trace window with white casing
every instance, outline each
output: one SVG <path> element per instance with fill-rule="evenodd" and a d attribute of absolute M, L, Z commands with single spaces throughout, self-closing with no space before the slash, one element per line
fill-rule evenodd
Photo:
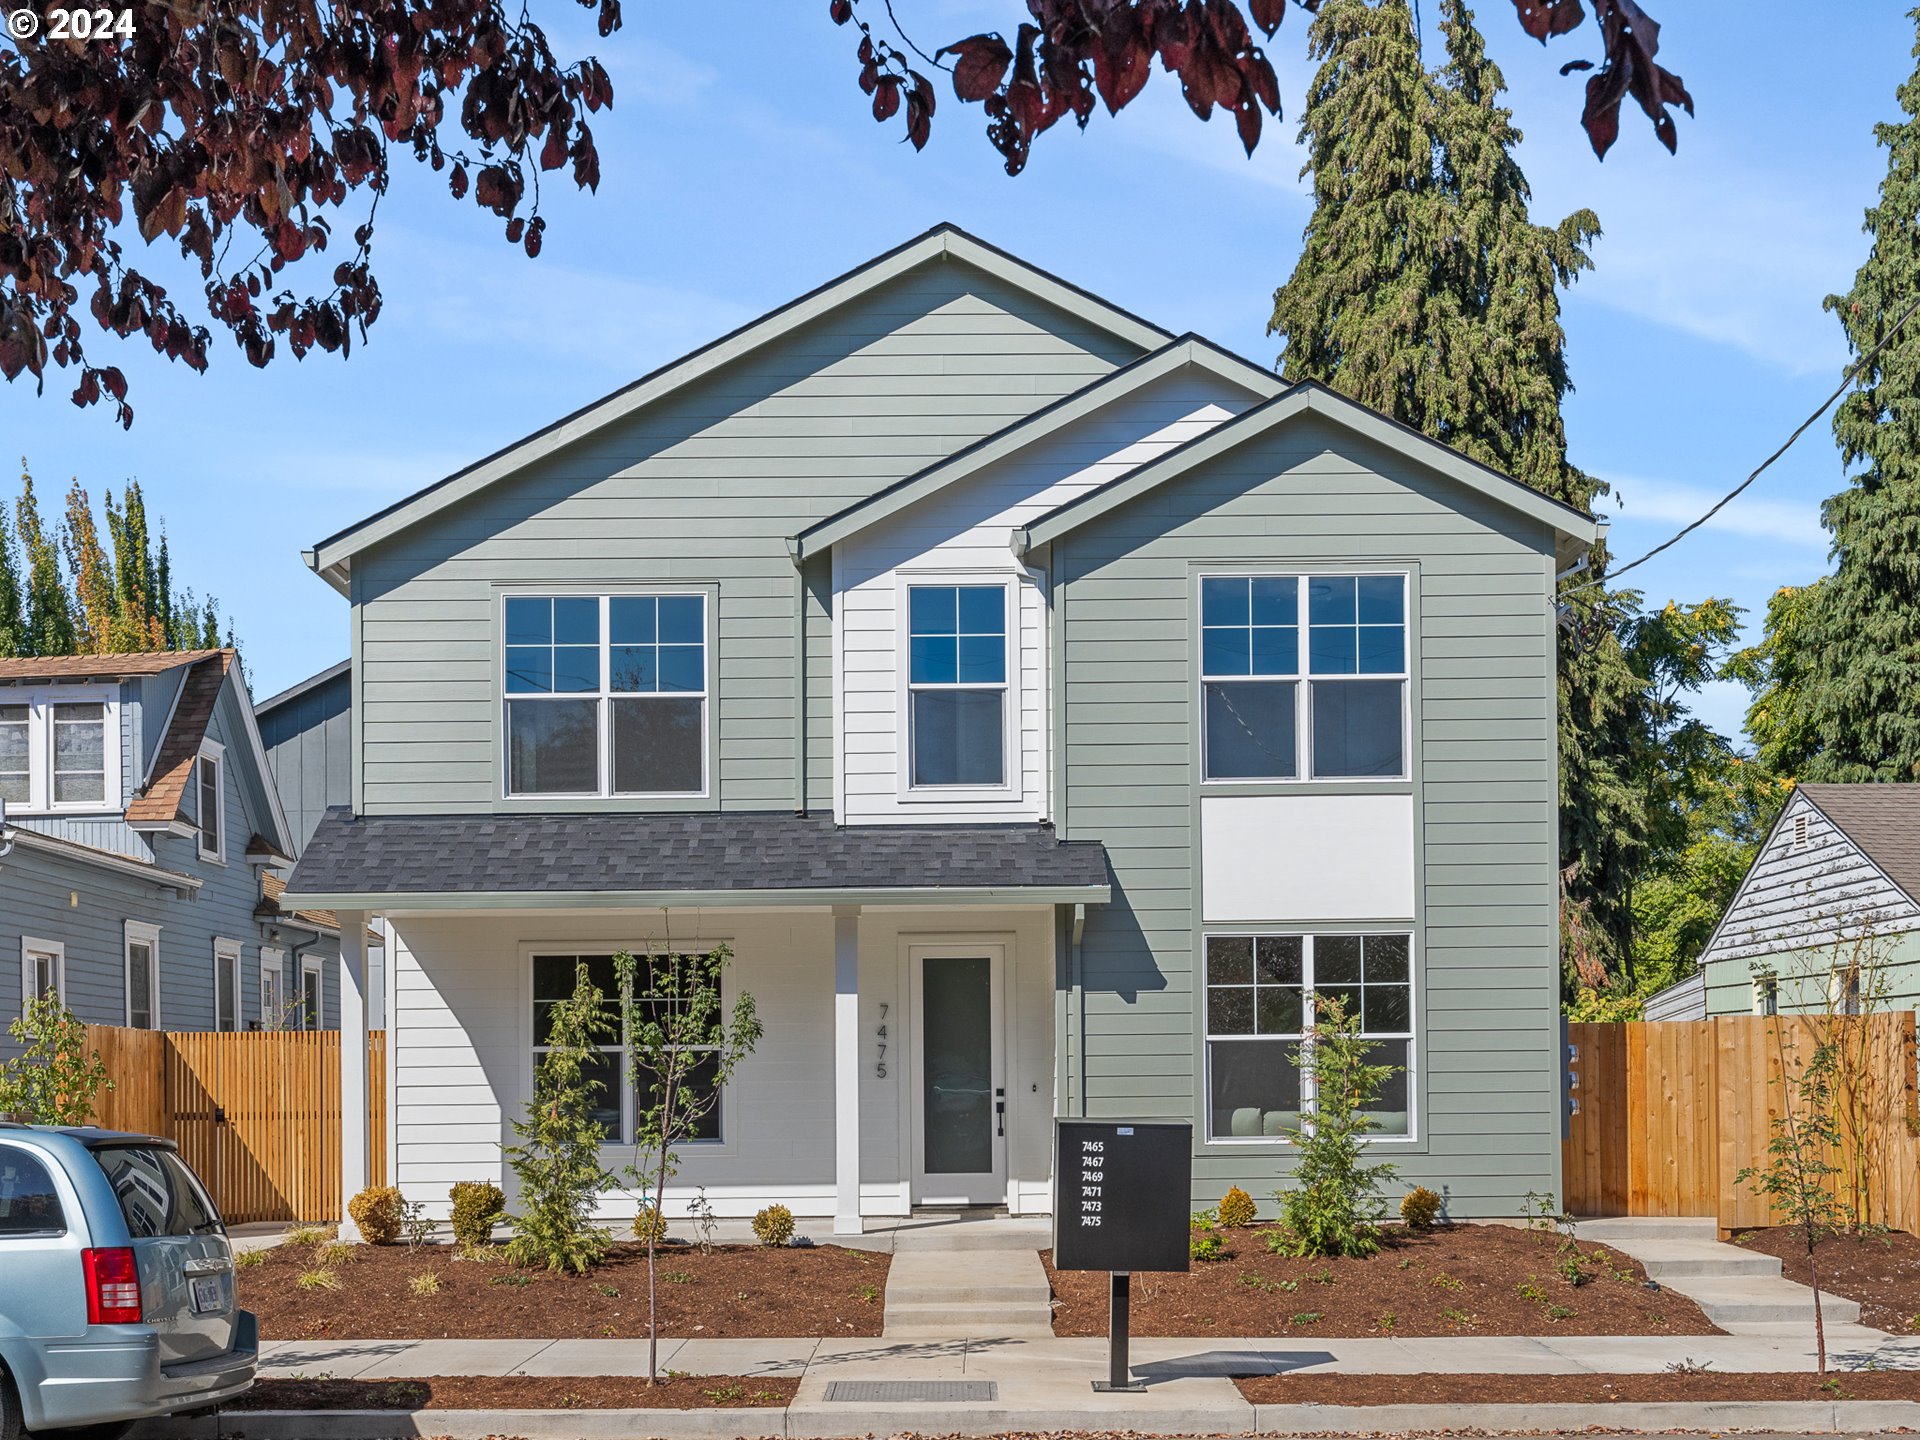
<path fill-rule="evenodd" d="M 196 800 L 199 835 L 199 852 L 203 858 L 219 861 L 223 858 L 224 830 L 224 811 L 222 781 L 223 754 L 219 747 L 209 742 L 202 750 L 196 762 Z"/>
<path fill-rule="evenodd" d="M 124 930 L 125 1022 L 131 1029 L 160 1029 L 159 927 L 140 922 L 126 921 Z"/>
<path fill-rule="evenodd" d="M 1210 1141 L 1274 1141 L 1312 1112 L 1312 1079 L 1295 1057 L 1305 1044 L 1315 996 L 1340 999 L 1347 1014 L 1360 1016 L 1362 1034 L 1369 1039 L 1370 1063 L 1393 1067 L 1372 1113 L 1378 1135 L 1399 1139 L 1413 1134 L 1414 1060 L 1412 942 L 1405 931 L 1374 934 L 1211 934 L 1205 939 L 1207 1112 Z"/>
<path fill-rule="evenodd" d="M 28 703 L 0 703 L 0 799 L 20 810 L 28 809 L 32 802 L 31 730 L 32 707 Z"/>
<path fill-rule="evenodd" d="M 605 999 L 606 1030 L 584 1072 L 598 1087 L 595 1120 L 605 1130 L 608 1144 L 631 1144 L 636 1114 L 643 1114 L 651 1102 L 647 1094 L 636 1094 L 627 1081 L 627 1038 L 621 1030 L 617 973 L 612 954 L 539 954 L 532 955 L 532 1016 L 533 1064 L 536 1069 L 547 1050 L 554 1004 L 574 995 L 579 967 L 584 964 L 590 981 Z M 701 1053 L 687 1076 L 689 1088 L 710 1096 L 718 1083 L 719 1046 L 693 1043 L 684 1049 Z M 698 1132 L 689 1143 L 722 1141 L 724 1094 L 698 1121 Z M 643 991 L 634 997 L 642 1019 L 666 1002 L 648 992 L 649 960 L 638 947 L 631 952 L 641 958 L 635 979 Z M 652 974 L 670 963 L 695 964 L 710 958 L 704 955 L 651 956 Z"/>
<path fill-rule="evenodd" d="M 708 596 L 700 591 L 601 596 L 506 596 L 503 603 L 504 727 L 503 785 L 506 796 L 698 796 L 707 790 Z"/>
<path fill-rule="evenodd" d="M 1008 785 L 1009 659 L 1010 598 L 1007 584 L 996 582 L 973 584 L 914 583 L 907 586 L 907 782 L 910 789 L 999 789 Z"/>
<path fill-rule="evenodd" d="M 1308 779 L 1392 779 L 1406 776 L 1407 576 L 1397 574 L 1205 576 L 1200 583 L 1204 779 L 1218 783 Z"/>
<path fill-rule="evenodd" d="M 301 989 L 297 1016 L 299 1029 L 310 1031 L 325 1029 L 324 992 L 322 965 L 318 960 L 303 959 L 301 963 Z"/>
<path fill-rule="evenodd" d="M 262 947 L 260 953 L 259 997 L 260 1003 L 260 1029 L 277 1030 L 288 1028 L 285 983 L 285 952 L 277 948 Z"/>
<path fill-rule="evenodd" d="M 17 812 L 101 811 L 113 808 L 119 797 L 118 701 L 114 690 L 96 686 L 64 686 L 36 689 L 0 689 L 0 799 Z"/>
<path fill-rule="evenodd" d="M 215 1013 L 215 1029 L 221 1031 L 237 1031 L 240 1027 L 240 977 L 242 950 L 241 942 L 217 937 L 213 942 Z"/>
<path fill-rule="evenodd" d="M 64 993 L 64 943 L 27 936 L 21 940 L 22 966 L 22 1002 L 51 996 L 59 999 Z"/>

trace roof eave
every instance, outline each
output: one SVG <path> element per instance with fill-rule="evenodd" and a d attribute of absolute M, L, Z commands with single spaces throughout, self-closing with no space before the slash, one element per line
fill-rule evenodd
<path fill-rule="evenodd" d="M 301 909 L 376 911 L 390 916 L 416 912 L 442 913 L 447 911 L 792 908 L 843 906 L 939 906 L 1105 904 L 1111 901 L 1111 886 L 1103 884 L 967 887 L 828 888 L 702 891 L 674 890 L 626 891 L 344 892 L 282 893 L 281 904 Z"/>

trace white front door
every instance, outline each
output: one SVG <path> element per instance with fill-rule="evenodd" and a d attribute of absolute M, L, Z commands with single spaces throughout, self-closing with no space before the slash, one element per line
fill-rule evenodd
<path fill-rule="evenodd" d="M 909 960 L 912 1008 L 911 1108 L 913 1140 L 913 1202 L 922 1205 L 1004 1204 L 1007 1193 L 1007 1109 L 1003 993 L 1006 948 L 998 944 L 943 944 L 910 947 Z"/>

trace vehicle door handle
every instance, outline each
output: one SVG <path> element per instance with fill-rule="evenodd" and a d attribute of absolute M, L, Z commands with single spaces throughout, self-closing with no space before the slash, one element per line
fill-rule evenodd
<path fill-rule="evenodd" d="M 231 1259 L 219 1258 L 189 1260 L 183 1264 L 182 1271 L 188 1277 L 223 1274 L 231 1272 L 233 1265 Z"/>

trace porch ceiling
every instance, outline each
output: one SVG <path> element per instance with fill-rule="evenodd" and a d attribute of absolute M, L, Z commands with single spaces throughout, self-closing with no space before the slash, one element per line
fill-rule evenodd
<path fill-rule="evenodd" d="M 1099 842 L 1063 842 L 1039 824 L 841 827 L 828 817 L 772 813 L 624 813 L 357 817 L 337 807 L 323 817 L 286 886 L 284 904 L 339 910 L 611 908 L 677 906 L 909 905 L 1104 903 L 1110 898 L 1106 853 Z"/>

